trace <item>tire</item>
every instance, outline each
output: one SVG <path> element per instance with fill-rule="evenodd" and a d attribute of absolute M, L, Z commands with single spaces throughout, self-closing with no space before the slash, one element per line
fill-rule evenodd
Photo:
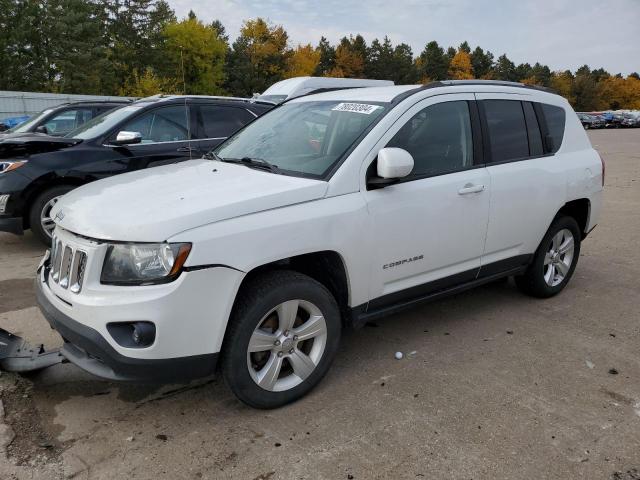
<path fill-rule="evenodd" d="M 283 406 L 301 398 L 317 385 L 327 372 L 338 349 L 342 328 L 339 308 L 333 295 L 321 284 L 308 276 L 292 271 L 275 271 L 258 276 L 244 285 L 235 304 L 222 349 L 221 367 L 223 377 L 235 395 L 243 402 L 250 406 L 261 409 L 270 409 Z M 298 339 L 305 334 L 310 336 L 302 340 Z M 250 342 L 254 351 L 249 353 Z"/>
<path fill-rule="evenodd" d="M 46 190 L 37 197 L 32 204 L 29 211 L 29 222 L 32 233 L 36 238 L 46 246 L 50 246 L 51 242 L 51 233 L 54 225 L 52 220 L 48 215 L 50 210 L 60 197 L 74 189 L 74 187 L 67 185 L 61 185 Z M 49 231 L 45 225 L 51 226 Z"/>
<path fill-rule="evenodd" d="M 540 298 L 547 298 L 555 295 L 562 291 L 572 276 L 578 262 L 580 251 L 581 234 L 579 226 L 574 218 L 565 216 L 554 219 L 534 255 L 533 261 L 523 275 L 514 277 L 516 284 L 521 291 L 529 295 Z M 573 237 L 572 248 L 568 244 L 569 236 Z M 563 252 L 558 249 L 564 248 Z M 566 241 L 568 246 L 564 247 Z"/>

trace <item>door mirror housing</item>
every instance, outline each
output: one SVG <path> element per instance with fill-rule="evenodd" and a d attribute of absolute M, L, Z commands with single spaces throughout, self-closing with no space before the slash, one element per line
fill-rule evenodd
<path fill-rule="evenodd" d="M 110 142 L 114 145 L 128 145 L 137 144 L 141 143 L 142 139 L 142 135 L 140 132 L 124 131 L 120 131 L 117 135 L 115 141 Z"/>
<path fill-rule="evenodd" d="M 35 133 L 48 134 L 48 130 L 46 126 L 45 125 L 41 125 L 37 127 L 36 126 Z"/>
<path fill-rule="evenodd" d="M 414 160 L 411 154 L 404 149 L 392 147 L 389 147 L 379 150 L 376 163 L 377 175 L 368 179 L 367 184 L 369 190 L 374 189 L 383 188 L 396 182 L 400 179 L 409 175 L 413 169 L 414 165 Z"/>

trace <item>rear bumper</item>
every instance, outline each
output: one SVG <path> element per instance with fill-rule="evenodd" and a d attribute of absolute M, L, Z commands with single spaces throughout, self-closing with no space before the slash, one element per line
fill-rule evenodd
<path fill-rule="evenodd" d="M 23 219 L 16 217 L 0 217 L 0 232 L 5 232 L 12 233 L 17 235 L 21 235 L 24 233 L 23 226 Z"/>
<path fill-rule="evenodd" d="M 38 275 L 36 282 L 36 298 L 41 311 L 50 324 L 64 338 L 64 345 L 61 350 L 61 354 L 72 363 L 94 375 L 111 380 L 156 383 L 181 383 L 197 378 L 205 377 L 214 373 L 218 357 L 217 353 L 162 359 L 143 359 L 123 356 L 114 349 L 99 332 L 74 320 L 58 309 L 47 297 L 44 290 L 49 288 L 42 276 Z"/>

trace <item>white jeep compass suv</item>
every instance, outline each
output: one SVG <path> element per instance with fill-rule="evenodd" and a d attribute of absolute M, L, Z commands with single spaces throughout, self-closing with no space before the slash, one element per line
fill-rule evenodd
<path fill-rule="evenodd" d="M 519 84 L 473 81 L 451 81 L 419 86 L 398 86 L 334 91 L 292 99 L 252 122 L 203 159 L 117 176 L 83 186 L 62 197 L 51 213 L 57 224 L 50 253 L 38 268 L 37 297 L 44 315 L 65 340 L 62 353 L 70 361 L 93 374 L 110 379 L 180 381 L 213 373 L 217 362 L 229 386 L 243 402 L 262 409 L 280 406 L 306 395 L 326 373 L 336 353 L 344 326 L 358 327 L 368 319 L 511 275 L 522 291 L 541 298 L 555 295 L 565 287 L 577 265 L 581 242 L 596 224 L 601 204 L 604 167 L 567 100 L 549 92 Z"/>

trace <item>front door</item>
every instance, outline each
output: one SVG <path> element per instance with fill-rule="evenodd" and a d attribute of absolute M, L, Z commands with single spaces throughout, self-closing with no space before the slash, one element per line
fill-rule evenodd
<path fill-rule="evenodd" d="M 474 161 L 474 137 L 471 119 L 474 97 L 470 94 L 454 94 L 423 100 L 407 111 L 385 137 L 379 147 L 396 147 L 406 149 L 414 157 L 414 168 L 411 174 L 400 182 L 384 188 L 366 191 L 366 199 L 370 213 L 375 249 L 372 268 L 369 310 L 383 308 L 388 304 L 401 303 L 475 278 L 478 274 L 486 236 L 489 211 L 490 179 L 486 168 Z"/>

